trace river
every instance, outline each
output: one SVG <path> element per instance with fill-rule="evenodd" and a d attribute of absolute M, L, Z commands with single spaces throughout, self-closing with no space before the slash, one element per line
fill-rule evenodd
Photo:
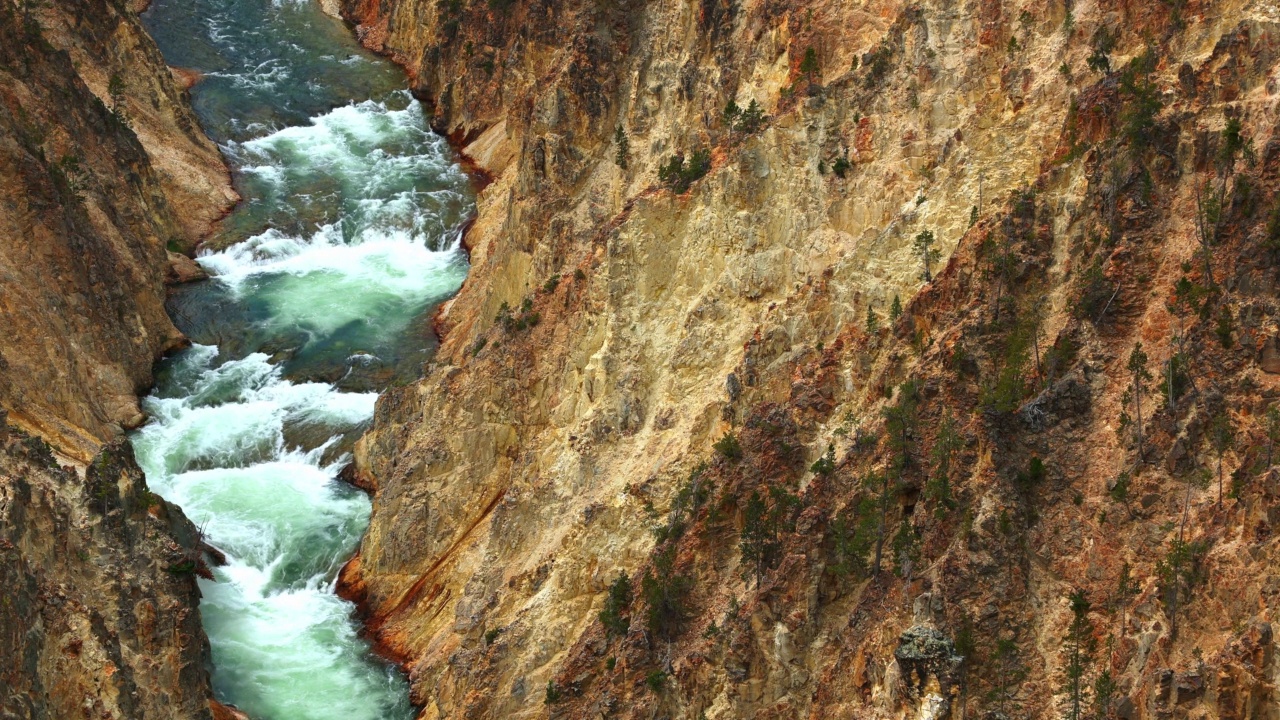
<path fill-rule="evenodd" d="M 197 258 L 214 278 L 179 288 L 169 300 L 174 321 L 195 345 L 160 365 L 154 392 L 143 402 L 151 420 L 132 437 L 152 489 L 179 505 L 229 559 L 202 588 L 201 612 L 213 653 L 215 695 L 259 720 L 411 719 L 407 682 L 397 670 L 373 656 L 354 619 L 354 608 L 333 593 L 337 571 L 354 550 L 367 524 L 371 503 L 363 493 L 336 479 L 352 444 L 372 416 L 378 389 L 415 377 L 434 349 L 428 321 L 431 311 L 458 289 L 468 269 L 459 236 L 474 203 L 473 190 L 446 142 L 429 129 L 422 107 L 406 91 L 400 70 L 360 48 L 343 24 L 324 15 L 313 0 L 156 0 L 142 18 L 170 65 L 198 70 L 203 78 L 190 91 L 200 122 L 230 161 L 243 200 Z"/>

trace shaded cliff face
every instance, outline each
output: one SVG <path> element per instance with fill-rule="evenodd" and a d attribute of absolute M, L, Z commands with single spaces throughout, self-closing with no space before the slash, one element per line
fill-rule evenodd
<path fill-rule="evenodd" d="M 123 717 L 134 718 L 211 718 L 207 644 L 195 606 L 199 595 L 194 574 L 205 567 L 196 530 L 177 508 L 151 494 L 126 442 L 111 443 L 90 463 L 86 479 L 57 465 L 46 443 L 0 426 L 0 552 L 0 579 L 7 591 L 0 609 L 0 656 L 5 691 L 0 699 L 0 713 L 13 718 Z"/>
<path fill-rule="evenodd" d="M 132 12 L 115 3 L 55 3 L 36 6 L 6 4 L 0 13 L 0 189 L 6 201 L 0 209 L 0 400 L 17 424 L 37 431 L 82 463 L 94 455 L 97 446 L 141 419 L 135 395 L 151 383 L 151 366 L 158 355 L 183 340 L 165 315 L 163 281 L 170 267 L 169 249 L 191 248 L 235 198 L 217 151 L 201 134 L 170 73 Z"/>
<path fill-rule="evenodd" d="M 408 665 L 425 716 L 870 717 L 1052 716 L 1070 706 L 1072 592 L 1083 591 L 1076 634 L 1093 647 L 1079 673 L 1085 701 L 1105 669 L 1101 709 L 1125 717 L 1268 717 L 1274 698 L 1272 495 L 1274 487 L 1263 413 L 1276 396 L 1275 239 L 1276 13 L 1267 3 L 1062 3 L 448 2 L 347 2 L 344 11 L 366 43 L 404 63 L 446 130 L 491 177 L 469 236 L 473 269 L 459 296 L 441 312 L 442 348 L 424 382 L 387 392 L 357 453 L 357 475 L 377 490 L 371 529 L 343 580 L 367 604 L 375 634 Z M 624 637 L 608 636 L 596 617 L 618 572 L 635 586 Z M 709 148 L 710 172 L 679 194 L 658 173 L 673 153 Z M 729 101 L 763 108 L 760 125 L 724 117 Z M 939 261 L 925 268 L 913 246 L 922 231 L 932 232 Z M 1152 378 L 1129 368 L 1140 340 Z M 867 537 L 882 539 L 881 573 L 863 567 L 877 553 Z M 1219 457 L 1226 486 L 1237 496 L 1218 502 Z M 712 451 L 727 432 L 742 446 Z"/>

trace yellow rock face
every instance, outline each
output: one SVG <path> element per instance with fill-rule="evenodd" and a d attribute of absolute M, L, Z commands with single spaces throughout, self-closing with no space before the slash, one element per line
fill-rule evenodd
<path fill-rule="evenodd" d="M 901 630 L 930 618 L 930 596 L 918 583 L 866 592 L 885 598 L 855 629 L 849 623 L 863 592 L 825 607 L 815 582 L 796 581 L 787 596 L 763 600 L 738 576 L 734 534 L 688 551 L 700 579 L 698 628 L 739 600 L 755 608 L 737 640 L 757 662 L 744 670 L 691 634 L 604 687 L 603 652 L 626 661 L 640 651 L 604 650 L 597 615 L 608 582 L 646 567 L 655 542 L 647 506 L 663 510 L 714 441 L 765 403 L 781 403 L 803 417 L 804 467 L 837 441 L 843 463 L 850 446 L 835 430 L 876 423 L 885 388 L 919 371 L 946 387 L 934 344 L 912 353 L 910 337 L 943 339 L 970 305 L 988 314 L 979 244 L 1009 222 L 1012 192 L 1034 187 L 1039 221 L 1054 242 L 1041 287 L 1047 348 L 1072 317 L 1072 248 L 1093 230 L 1087 209 L 1101 191 L 1096 168 L 1116 117 L 1093 122 L 1083 102 L 1113 91 L 1085 62 L 1101 27 L 1119 35 L 1109 60 L 1116 69 L 1138 55 L 1154 32 L 1161 59 L 1154 73 L 1168 114 L 1189 113 L 1185 131 L 1219 132 L 1226 105 L 1243 108 L 1257 148 L 1274 123 L 1274 68 L 1238 59 L 1268 49 L 1279 18 L 1264 3 L 1229 2 L 1204 13 L 1188 6 L 1177 30 L 1166 3 L 1076 3 L 1069 20 L 1060 2 L 687 2 L 451 3 L 399 0 L 390 3 L 348 2 L 343 11 L 367 43 L 401 62 L 436 109 L 436 122 L 490 178 L 467 238 L 474 267 L 462 291 L 439 315 L 444 344 L 425 380 L 382 397 L 373 428 L 357 447 L 357 472 L 377 489 L 372 526 L 345 580 L 369 607 L 377 636 L 408 665 L 424 718 L 542 716 L 547 681 L 589 687 L 564 707 L 570 716 L 594 717 L 612 707 L 623 716 L 792 717 L 940 717 L 959 708 L 936 684 L 917 693 L 902 689 L 891 652 Z M 1026 707 L 1052 714 L 1065 591 L 1087 574 L 1079 545 L 1054 547 L 1054 556 L 1029 570 L 1043 606 L 1025 619 L 1044 634 L 1028 670 Z M 1085 453 L 1062 458 L 1100 499 L 1125 454 L 1112 426 L 1123 387 L 1099 381 Z M 859 340 L 870 308 L 885 325 L 895 295 L 907 306 L 924 283 L 912 241 L 925 229 L 937 236 L 938 274 L 960 246 L 947 278 L 890 342 Z M 1158 279 L 1171 282 L 1195 246 L 1189 199 L 1198 179 L 1191 172 L 1169 184 Z M 1003 503 L 986 439 L 968 472 L 974 515 L 993 528 Z M 711 170 L 682 195 L 663 187 L 658 171 L 673 153 L 710 148 Z M 721 116 L 728 101 L 761 106 L 767 118 L 759 132 L 734 131 Z M 1107 370 L 1131 340 L 1156 331 L 1127 324 L 1119 335 L 1090 346 Z M 680 683 L 663 701 L 635 679 L 664 664 Z M 1154 682 L 1155 667 L 1124 668 L 1134 693 Z M 936 556 L 926 579 L 940 588 L 948 555 Z M 1201 78 L 1197 96 L 1179 95 L 1180 74 Z M 811 79 L 799 67 L 810 47 L 820 67 Z M 630 149 L 620 167 L 614 133 L 620 126 Z M 1158 316 L 1164 300 L 1144 294 L 1139 306 Z M 981 590 L 996 606 L 1002 592 L 994 582 Z M 1037 532 L 1068 532 L 1060 516 Z M 1146 633 L 1160 623 L 1148 597 Z"/>

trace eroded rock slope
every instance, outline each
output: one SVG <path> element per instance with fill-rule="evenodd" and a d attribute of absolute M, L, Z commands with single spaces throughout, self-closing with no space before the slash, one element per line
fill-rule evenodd
<path fill-rule="evenodd" d="M 211 702 L 207 640 L 200 622 L 194 576 L 204 564 L 199 534 L 178 510 L 150 493 L 121 432 L 142 421 L 137 395 L 150 387 L 154 360 L 184 341 L 165 313 L 165 279 L 179 252 L 189 251 L 236 199 L 218 152 L 198 128 L 183 93 L 132 10 L 117 2 L 1 3 L 0 8 L 0 579 L 0 718 L 204 718 L 228 716 L 228 710 Z"/>
<path fill-rule="evenodd" d="M 209 651 L 197 608 L 196 572 L 207 570 L 197 530 L 178 509 L 150 493 L 125 440 L 107 446 L 90 464 L 85 478 L 57 464 L 47 442 L 4 427 L 0 431 L 0 580 L 6 589 L 0 608 L 0 678 L 6 690 L 0 698 L 0 718 L 210 718 Z"/>
<path fill-rule="evenodd" d="M 164 282 L 171 252 L 191 249 L 235 199 L 225 167 L 212 143 L 204 137 L 170 71 L 131 10 L 117 2 L 73 3 L 5 3 L 0 10 L 0 106 L 0 292 L 0 405 L 11 412 L 11 421 L 40 433 L 70 457 L 85 463 L 100 445 L 141 419 L 136 395 L 150 385 L 152 362 L 183 340 L 164 312 Z"/>
<path fill-rule="evenodd" d="M 387 392 L 357 453 L 357 474 L 377 490 L 372 527 L 343 581 L 367 605 L 374 634 L 408 666 L 424 717 L 1051 717 L 1073 712 L 1122 717 L 1274 718 L 1275 486 L 1267 410 L 1279 395 L 1275 287 L 1278 240 L 1277 11 L 1269 2 L 938 2 L 349 0 L 343 8 L 366 43 L 405 64 L 438 123 L 490 177 L 469 235 L 474 270 L 439 319 L 445 342 L 425 381 Z"/>

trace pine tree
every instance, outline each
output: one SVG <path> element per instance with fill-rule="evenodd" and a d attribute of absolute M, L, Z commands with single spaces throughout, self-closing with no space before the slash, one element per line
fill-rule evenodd
<path fill-rule="evenodd" d="M 1266 433 L 1268 441 L 1267 452 L 1267 465 L 1269 469 L 1273 464 L 1274 451 L 1277 441 L 1280 441 L 1280 407 L 1273 405 L 1268 408 L 1265 415 L 1266 421 Z"/>
<path fill-rule="evenodd" d="M 963 447 L 963 440 L 957 431 L 950 410 L 945 411 L 936 436 L 935 443 L 930 453 L 933 466 L 932 475 L 926 487 L 926 496 L 935 503 L 935 514 L 940 520 L 948 510 L 953 509 L 955 505 L 950 488 L 950 477 L 954 455 Z"/>
<path fill-rule="evenodd" d="M 919 398 L 919 389 L 916 381 L 910 380 L 899 385 L 897 402 L 881 411 L 885 421 L 886 438 L 891 455 L 889 471 L 880 478 L 880 519 L 878 525 L 873 570 L 876 575 L 880 572 L 887 526 L 887 519 L 890 500 L 890 478 L 894 481 L 895 487 L 902 482 L 904 473 L 911 463 L 912 445 L 911 438 L 916 423 Z"/>
<path fill-rule="evenodd" d="M 669 544 L 655 555 L 652 568 L 647 570 L 642 578 L 641 588 L 647 609 L 647 628 L 654 636 L 669 641 L 675 639 L 683 629 L 684 623 L 688 616 L 687 598 L 693 587 L 693 579 L 675 572 L 675 544 Z"/>
<path fill-rule="evenodd" d="M 895 573 L 904 579 L 910 580 L 912 570 L 919 560 L 919 540 L 915 530 L 907 518 L 903 516 L 892 542 L 893 554 L 896 561 L 894 568 Z"/>
<path fill-rule="evenodd" d="M 1120 614 L 1119 637 L 1123 640 L 1126 630 L 1127 605 L 1129 601 L 1140 589 L 1136 580 L 1132 575 L 1131 566 L 1126 561 L 1121 568 L 1113 601 L 1114 606 L 1118 609 Z"/>
<path fill-rule="evenodd" d="M 752 134 L 758 131 L 763 127 L 764 121 L 764 111 L 756 100 L 752 99 L 745 110 L 743 110 L 737 120 L 736 129 L 747 134 Z"/>
<path fill-rule="evenodd" d="M 895 293 L 890 310 L 890 322 L 896 322 L 903 312 L 903 307 L 899 296 Z"/>
<path fill-rule="evenodd" d="M 932 267 L 940 258 L 940 251 L 933 247 L 936 241 L 934 234 L 931 230 L 923 230 L 918 234 L 913 242 L 913 250 L 920 259 L 923 267 L 920 277 L 925 283 L 932 281 Z"/>
<path fill-rule="evenodd" d="M 1177 638 L 1180 616 L 1179 611 L 1191 597 L 1192 591 L 1202 578 L 1203 572 L 1202 564 L 1204 552 L 1208 549 L 1203 542 L 1188 542 L 1179 537 L 1171 542 L 1165 557 L 1156 563 L 1156 573 L 1161 585 L 1161 594 L 1166 605 L 1170 626 L 1170 634 L 1173 639 Z"/>
<path fill-rule="evenodd" d="M 767 504 L 758 491 L 753 490 L 744 510 L 744 524 L 740 536 L 740 549 L 744 574 L 750 573 L 757 588 L 762 578 L 767 558 L 771 553 L 770 534 L 767 528 L 768 512 Z"/>
<path fill-rule="evenodd" d="M 744 513 L 744 524 L 740 536 L 741 561 L 745 574 L 754 577 L 755 584 L 758 588 L 766 570 L 774 567 L 779 559 L 782 546 L 781 532 L 788 528 L 792 512 L 799 503 L 798 499 L 783 488 L 775 487 L 770 488 L 768 501 L 754 489 L 748 500 Z"/>
<path fill-rule="evenodd" d="M 632 600 L 633 589 L 628 576 L 621 572 L 609 588 L 604 607 L 597 616 L 605 628 L 606 634 L 611 635 L 625 636 L 630 626 L 630 619 L 624 615 Z"/>
<path fill-rule="evenodd" d="M 1022 673 L 1018 664 L 1016 642 L 1011 638 L 999 638 L 996 643 L 993 659 L 996 664 L 996 682 L 993 691 L 997 701 L 997 706 L 1002 715 L 1008 717 L 1008 704 L 1012 697 L 1012 689 L 1021 679 Z"/>
<path fill-rule="evenodd" d="M 628 168 L 629 152 L 629 140 L 622 126 L 618 125 L 615 131 L 614 140 L 616 148 L 615 157 L 615 162 L 618 167 L 624 170 Z"/>
<path fill-rule="evenodd" d="M 1099 720 L 1104 720 L 1110 716 L 1110 706 L 1118 691 L 1118 685 L 1113 678 L 1109 669 L 1103 669 L 1095 680 L 1093 692 L 1093 717 Z"/>
<path fill-rule="evenodd" d="M 726 125 L 732 130 L 742 113 L 742 109 L 737 104 L 734 100 L 730 100 L 723 111 L 722 117 Z"/>
<path fill-rule="evenodd" d="M 851 576 L 857 578 L 866 577 L 868 569 L 866 559 L 874 541 L 876 529 L 877 515 L 876 503 L 871 498 L 863 498 L 860 502 L 847 508 L 832 521 L 831 531 L 833 543 L 833 561 L 829 567 L 832 573 L 840 577 Z"/>
<path fill-rule="evenodd" d="M 878 317 L 869 303 L 867 307 L 866 324 L 866 331 L 868 335 L 874 335 L 878 333 L 879 329 L 879 322 Z"/>
<path fill-rule="evenodd" d="M 810 47 L 805 52 L 801 63 L 799 67 L 800 72 L 805 74 L 810 83 L 814 83 L 814 76 L 820 71 L 817 54 L 814 48 Z"/>
<path fill-rule="evenodd" d="M 878 575 L 881 571 L 888 509 L 890 495 L 889 490 L 889 474 L 872 471 L 864 478 L 863 483 L 865 487 L 875 492 L 877 498 L 875 502 L 877 506 L 873 561 L 871 571 L 871 575 Z"/>
<path fill-rule="evenodd" d="M 1134 406 L 1136 418 L 1136 436 L 1138 443 L 1138 462 L 1142 463 L 1144 455 L 1144 442 L 1142 404 L 1142 399 L 1148 385 L 1153 378 L 1147 367 L 1148 357 L 1142 349 L 1141 343 L 1137 342 L 1131 352 L 1126 366 L 1131 376 L 1130 382 L 1122 398 L 1123 405 L 1126 409 L 1131 402 Z M 1120 427 L 1122 431 L 1135 422 L 1135 419 L 1130 417 L 1123 409 L 1120 418 Z"/>
<path fill-rule="evenodd" d="M 1075 590 L 1069 597 L 1072 619 L 1064 640 L 1068 655 L 1066 670 L 1067 681 L 1066 692 L 1068 696 L 1069 706 L 1067 717 L 1071 720 L 1082 720 L 1084 710 L 1086 685 L 1084 679 L 1096 650 L 1093 625 L 1089 618 L 1091 605 L 1082 590 Z"/>
<path fill-rule="evenodd" d="M 1218 484 L 1218 505 L 1222 504 L 1224 483 L 1223 476 L 1223 458 L 1226 452 L 1234 447 L 1234 428 L 1229 415 L 1226 410 L 1221 410 L 1212 419 L 1210 425 L 1210 438 L 1216 456 Z"/>

